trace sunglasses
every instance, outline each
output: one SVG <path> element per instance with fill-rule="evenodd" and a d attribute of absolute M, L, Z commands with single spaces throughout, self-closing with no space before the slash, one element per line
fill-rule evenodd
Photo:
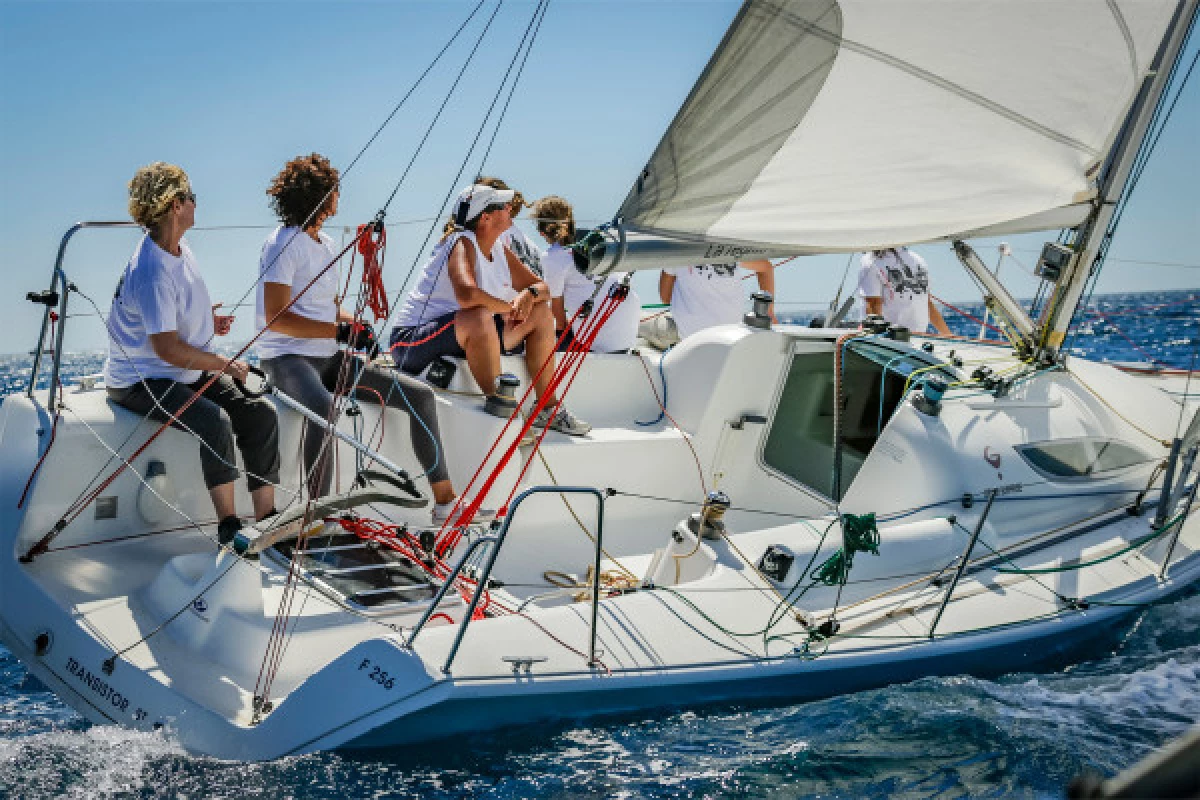
<path fill-rule="evenodd" d="M 189 191 L 178 195 L 178 196 L 182 203 L 191 202 L 194 204 L 197 203 L 197 195 L 193 192 Z"/>

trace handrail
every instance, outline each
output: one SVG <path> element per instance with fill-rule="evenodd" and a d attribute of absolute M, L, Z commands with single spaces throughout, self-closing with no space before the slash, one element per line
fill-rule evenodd
<path fill-rule="evenodd" d="M 61 365 L 62 347 L 67 317 L 67 301 L 69 283 L 63 270 L 62 265 L 68 243 L 75 233 L 84 228 L 122 228 L 139 227 L 136 222 L 128 221 L 83 221 L 75 224 L 68 229 L 61 240 L 50 281 L 50 292 L 54 291 L 57 283 L 60 292 L 58 313 L 60 322 L 53 347 L 54 356 L 49 387 L 49 398 L 47 407 L 52 411 L 56 406 L 56 395 L 55 390 Z M 47 305 L 34 355 L 27 396 L 33 398 L 44 349 L 46 332 L 52 311 L 51 306 Z"/>
<path fill-rule="evenodd" d="M 531 495 L 543 493 L 559 493 L 592 494 L 597 498 L 597 527 L 595 541 L 596 545 L 592 583 L 592 603 L 588 666 L 598 664 L 596 651 L 600 573 L 603 548 L 603 518 L 605 495 L 601 490 L 590 487 L 560 486 L 538 486 L 526 490 L 519 494 L 511 505 L 498 532 L 473 541 L 446 578 L 403 646 L 407 649 L 411 649 L 417 637 L 437 609 L 477 548 L 487 544 L 493 544 L 483 571 L 477 577 L 477 588 L 464 615 L 447 658 L 442 668 L 443 673 L 448 674 L 480 599 L 487 586 L 493 566 L 510 528 L 518 507 Z"/>

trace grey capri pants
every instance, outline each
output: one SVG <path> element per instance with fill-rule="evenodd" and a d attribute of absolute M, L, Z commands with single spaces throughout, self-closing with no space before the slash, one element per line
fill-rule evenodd
<path fill-rule="evenodd" d="M 381 396 L 388 407 L 406 412 L 410 419 L 410 434 L 416 456 L 432 484 L 449 479 L 439 429 L 434 391 L 423 382 L 397 371 L 365 364 L 360 358 L 352 357 L 344 379 L 347 386 L 353 383 L 357 370 L 362 370 L 355 396 L 358 400 L 378 404 Z M 333 392 L 347 358 L 346 350 L 327 357 L 287 355 L 261 360 L 261 366 L 276 387 L 318 415 L 328 418 L 333 400 Z M 309 494 L 315 497 L 327 495 L 333 478 L 328 458 L 323 456 L 332 449 L 323 447 L 324 431 L 305 421 L 303 458 L 309 479 Z"/>
<path fill-rule="evenodd" d="M 222 374 L 179 417 L 172 425 L 192 432 L 201 442 L 200 451 L 202 471 L 206 485 L 209 489 L 236 481 L 239 476 L 234 445 L 241 451 L 246 470 L 247 487 L 252 491 L 267 485 L 278 484 L 280 463 L 277 418 L 273 404 L 265 398 L 249 398 L 228 375 Z M 166 421 L 200 390 L 212 375 L 206 372 L 197 382 L 186 384 L 163 378 L 150 378 L 129 387 L 107 389 L 110 398 L 121 406 L 160 421 Z"/>

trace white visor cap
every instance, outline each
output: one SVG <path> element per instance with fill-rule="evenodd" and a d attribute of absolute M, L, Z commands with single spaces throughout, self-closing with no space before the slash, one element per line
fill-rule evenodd
<path fill-rule="evenodd" d="M 465 188 L 459 193 L 455 206 L 454 214 L 456 222 L 461 225 L 478 217 L 487 207 L 495 205 L 509 205 L 515 197 L 515 190 L 501 190 L 485 185 L 475 184 Z"/>

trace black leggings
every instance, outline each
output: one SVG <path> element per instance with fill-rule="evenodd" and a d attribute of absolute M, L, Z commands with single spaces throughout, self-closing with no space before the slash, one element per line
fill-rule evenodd
<path fill-rule="evenodd" d="M 355 399 L 378 404 L 381 395 L 388 407 L 409 413 L 411 439 L 416 456 L 432 483 L 447 480 L 448 476 L 437 418 L 435 394 L 426 384 L 401 372 L 369 365 L 364 367 L 361 359 L 355 358 L 347 368 L 346 385 L 351 385 L 361 367 Z M 346 356 L 344 350 L 327 357 L 287 355 L 262 360 L 261 365 L 276 387 L 318 415 L 328 418 L 333 397 Z M 327 495 L 333 478 L 329 467 L 328 448 L 323 447 L 324 430 L 306 421 L 304 437 L 304 464 L 309 477 L 309 494 L 315 497 Z"/>
<path fill-rule="evenodd" d="M 203 394 L 182 413 L 173 425 L 192 432 L 201 442 L 200 452 L 203 476 L 209 489 L 236 481 L 239 475 L 234 447 L 234 441 L 245 462 L 248 488 L 252 491 L 268 484 L 278 483 L 280 464 L 277 419 L 272 403 L 265 398 L 248 398 L 229 375 L 221 375 Z M 125 388 L 108 387 L 108 395 L 121 406 L 160 421 L 165 421 L 197 393 L 211 376 L 207 374 L 191 385 L 167 379 L 152 378 Z"/>

